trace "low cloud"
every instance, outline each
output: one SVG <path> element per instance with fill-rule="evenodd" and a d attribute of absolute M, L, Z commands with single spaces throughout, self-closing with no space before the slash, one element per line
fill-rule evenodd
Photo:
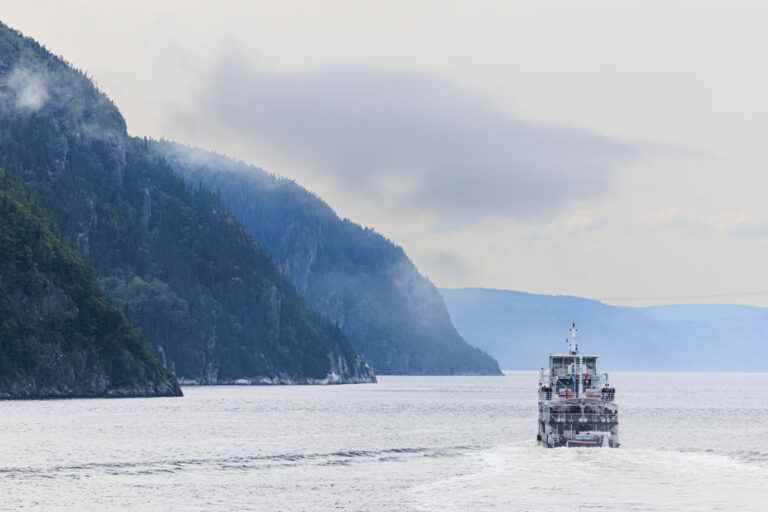
<path fill-rule="evenodd" d="M 47 84 L 47 80 L 44 74 L 22 66 L 17 66 L 7 75 L 2 84 L 5 91 L 2 92 L 4 107 L 8 108 L 12 107 L 16 110 L 24 112 L 36 112 L 42 108 L 49 99 L 49 94 Z"/>
<path fill-rule="evenodd" d="M 449 80 L 416 71 L 341 66 L 281 73 L 263 68 L 240 53 L 223 58 L 203 77 L 196 121 L 226 137 L 270 148 L 306 169 L 330 179 L 346 193 L 353 192 L 391 211 L 427 214 L 437 222 L 458 227 L 493 217 L 550 221 L 567 208 L 606 193 L 623 166 L 639 157 L 635 146 L 581 129 L 531 123 L 506 113 L 488 98 L 472 93 Z"/>
<path fill-rule="evenodd" d="M 463 282 L 470 275 L 471 270 L 465 261 L 456 253 L 445 251 L 432 251 L 425 254 L 420 258 L 420 262 L 424 263 L 427 267 L 431 269 L 433 276 L 441 282 Z"/>
<path fill-rule="evenodd" d="M 125 125 L 121 115 L 109 98 L 99 92 L 85 75 L 71 69 L 66 65 L 53 61 L 48 63 L 35 61 L 35 57 L 22 54 L 12 68 L 5 75 L 0 70 L 0 111 L 23 115 L 28 115 L 46 109 L 55 109 L 59 120 L 65 122 L 70 133 L 82 133 L 91 138 L 117 143 L 124 135 Z M 66 118 L 62 117 L 66 111 Z"/>

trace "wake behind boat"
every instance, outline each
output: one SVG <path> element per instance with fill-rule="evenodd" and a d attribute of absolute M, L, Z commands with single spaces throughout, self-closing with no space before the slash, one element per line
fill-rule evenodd
<path fill-rule="evenodd" d="M 549 354 L 549 370 L 540 370 L 539 389 L 539 412 L 537 441 L 546 447 L 573 446 L 595 446 L 618 447 L 618 405 L 614 402 L 615 389 L 609 385 L 608 373 L 598 374 L 597 356 L 580 354 L 576 338 L 578 332 L 573 323 L 568 336 L 569 353 Z"/>

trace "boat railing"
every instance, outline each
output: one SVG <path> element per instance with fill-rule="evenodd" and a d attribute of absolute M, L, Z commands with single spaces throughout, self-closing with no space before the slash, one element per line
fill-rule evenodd
<path fill-rule="evenodd" d="M 615 388 L 609 386 L 608 374 L 601 374 L 586 377 L 582 376 L 579 382 L 580 394 L 580 398 L 585 398 L 600 399 L 604 401 L 610 402 L 614 401 L 615 395 Z M 567 383 L 565 388 L 555 379 L 548 378 L 548 372 L 544 370 L 539 382 L 545 383 L 539 388 L 539 400 L 547 401 L 552 400 L 577 398 L 573 390 L 573 386 Z M 575 379 L 575 376 L 570 376 L 571 379 Z"/>
<path fill-rule="evenodd" d="M 552 420 L 556 422 L 569 423 L 613 423 L 617 422 L 617 418 L 615 414 L 590 414 L 568 413 L 551 413 Z"/>
<path fill-rule="evenodd" d="M 607 402 L 613 402 L 615 398 L 615 388 L 610 388 L 606 389 L 602 388 L 591 388 L 584 391 L 579 398 L 595 399 Z M 574 392 L 567 390 L 561 390 L 560 392 L 556 392 L 548 387 L 544 387 L 539 392 L 539 400 L 543 401 L 558 400 L 564 400 L 577 398 Z"/>

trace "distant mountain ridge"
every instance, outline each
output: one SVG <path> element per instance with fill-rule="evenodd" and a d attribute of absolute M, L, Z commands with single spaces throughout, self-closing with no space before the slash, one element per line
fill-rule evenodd
<path fill-rule="evenodd" d="M 348 339 L 339 329 L 309 309 L 294 287 L 281 276 L 271 261 L 227 211 L 216 196 L 203 189 L 187 185 L 155 151 L 149 141 L 129 136 L 121 111 L 87 77 L 31 39 L 0 23 L 0 165 L 23 184 L 40 206 L 48 210 L 55 227 L 95 270 L 99 284 L 140 330 L 162 362 L 184 380 L 210 384 L 240 382 L 267 383 L 347 383 L 376 381 L 373 371 L 351 347 Z"/>
<path fill-rule="evenodd" d="M 441 290 L 456 326 L 467 340 L 494 355 L 505 369 L 535 369 L 544 366 L 548 352 L 564 351 L 568 325 L 574 321 L 580 329 L 581 348 L 586 351 L 599 353 L 606 369 L 639 370 L 767 371 L 768 364 L 768 308 L 734 305 L 676 305 L 645 307 L 629 307 L 608 305 L 595 300 L 569 296 L 551 296 L 504 290 L 467 288 Z"/>
<path fill-rule="evenodd" d="M 151 144 L 156 153 L 165 157 L 173 169 L 195 186 L 201 185 L 213 191 L 273 260 L 282 274 L 291 281 L 312 308 L 343 330 L 350 338 L 355 349 L 361 352 L 380 374 L 473 374 L 496 375 L 500 373 L 498 365 L 492 357 L 465 342 L 454 327 L 441 296 L 431 282 L 421 275 L 402 249 L 373 230 L 341 218 L 320 198 L 291 181 L 271 175 L 259 168 L 209 152 L 166 141 Z"/>

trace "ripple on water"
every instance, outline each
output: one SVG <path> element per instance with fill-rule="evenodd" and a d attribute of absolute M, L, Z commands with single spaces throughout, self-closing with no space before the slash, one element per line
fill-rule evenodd
<path fill-rule="evenodd" d="M 0 512 L 22 510 L 97 512 L 117 510 L 218 512 L 235 510 L 392 512 L 429 511 L 683 511 L 768 511 L 768 436 L 764 435 L 768 414 L 768 374 L 613 374 L 612 379 L 620 393 L 622 448 L 617 450 L 543 449 L 530 442 L 536 430 L 536 374 L 521 372 L 498 377 L 383 377 L 376 386 L 201 387 L 187 389 L 184 399 L 86 400 L 26 402 L 0 402 Z"/>

